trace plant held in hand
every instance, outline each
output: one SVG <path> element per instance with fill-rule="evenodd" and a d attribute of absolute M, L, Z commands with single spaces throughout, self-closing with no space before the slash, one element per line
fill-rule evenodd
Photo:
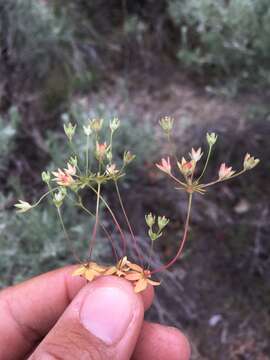
<path fill-rule="evenodd" d="M 15 205 L 20 213 L 26 212 L 36 207 L 45 197 L 50 197 L 56 209 L 63 231 L 72 249 L 72 244 L 63 221 L 62 213 L 66 201 L 70 202 L 95 219 L 89 244 L 88 256 L 82 262 L 77 256 L 73 249 L 74 255 L 81 264 L 74 272 L 73 276 L 81 276 L 90 281 L 100 276 L 112 275 L 125 278 L 133 283 L 135 292 L 140 292 L 146 289 L 149 284 L 156 286 L 161 283 L 152 279 L 152 275 L 169 268 L 179 259 L 187 239 L 193 196 L 197 193 L 202 196 L 210 186 L 232 179 L 255 167 L 260 162 L 249 154 L 245 156 L 242 170 L 236 171 L 222 162 L 215 180 L 204 184 L 202 180 L 208 166 L 217 138 L 215 133 L 207 133 L 206 138 L 208 145 L 207 155 L 201 173 L 197 174 L 198 164 L 202 160 L 203 154 L 201 148 L 196 150 L 192 148 L 188 158 L 182 157 L 180 161 L 175 155 L 173 161 L 169 156 L 161 159 L 160 163 L 155 164 L 157 168 L 164 173 L 177 185 L 177 189 L 187 193 L 187 211 L 183 235 L 179 242 L 178 250 L 175 255 L 168 263 L 156 268 L 150 269 L 150 263 L 154 253 L 154 244 L 162 235 L 170 220 L 163 216 L 157 216 L 150 213 L 145 215 L 145 219 L 151 244 L 147 264 L 138 245 L 121 196 L 118 181 L 125 176 L 126 167 L 136 158 L 130 151 L 124 151 L 121 164 L 114 162 L 113 143 L 114 136 L 120 125 L 120 121 L 116 118 L 112 119 L 108 127 L 104 125 L 103 119 L 95 118 L 90 120 L 87 124 L 83 126 L 83 133 L 85 137 L 85 149 L 83 153 L 77 153 L 73 140 L 76 135 L 77 125 L 65 124 L 64 130 L 72 152 L 64 167 L 52 172 L 46 171 L 42 172 L 42 179 L 48 187 L 48 191 L 33 205 L 21 200 Z M 93 252 L 97 239 L 98 228 L 102 229 L 110 242 L 116 262 L 110 266 L 100 265 L 93 261 Z M 122 212 L 131 236 L 132 244 L 129 244 L 115 214 L 103 194 L 104 185 L 112 182 L 119 201 L 119 206 Z M 100 219 L 100 211 L 101 205 L 108 211 L 117 230 L 122 244 L 121 253 L 117 251 L 112 237 Z M 160 124 L 170 143 L 173 129 L 173 120 L 170 116 L 161 119 Z M 87 208 L 83 201 L 86 189 L 95 196 L 96 202 L 94 212 Z M 127 257 L 128 247 L 133 249 L 141 265 L 130 261 Z M 92 148 L 94 153 L 94 160 L 90 164 L 89 155 Z M 104 129 L 107 134 L 105 139 L 103 135 Z"/>

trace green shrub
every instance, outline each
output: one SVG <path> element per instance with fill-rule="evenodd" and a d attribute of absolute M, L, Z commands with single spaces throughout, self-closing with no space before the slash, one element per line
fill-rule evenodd
<path fill-rule="evenodd" d="M 4 75 L 1 80 L 5 85 L 5 96 L 9 97 L 8 101 L 15 104 L 20 99 L 28 101 L 31 99 L 31 94 L 35 93 L 35 100 L 42 99 L 46 109 L 52 110 L 57 105 L 66 99 L 71 89 L 72 79 L 76 71 L 82 70 L 80 54 L 77 48 L 74 39 L 72 24 L 68 23 L 63 14 L 56 15 L 48 3 L 44 1 L 24 0 L 0 0 L 0 49 L 2 56 L 0 64 L 1 73 Z"/>
<path fill-rule="evenodd" d="M 16 213 L 12 210 L 5 209 L 5 204 L 12 202 L 10 197 L 5 197 L 0 192 L 0 251 L 1 255 L 0 268 L 1 273 L 0 282 L 0 288 L 23 280 L 24 279 L 52 269 L 72 263 L 76 261 L 72 253 L 72 249 L 64 235 L 54 208 L 49 204 L 45 202 L 43 206 L 24 216 Z M 63 217 L 66 227 L 69 232 L 73 247 L 76 253 L 82 260 L 86 258 L 89 240 L 91 236 L 92 221 L 87 217 L 75 209 L 70 207 L 65 207 L 63 213 Z M 100 251 L 97 247 L 97 253 Z"/>
<path fill-rule="evenodd" d="M 198 72 L 210 74 L 216 76 L 237 77 L 241 83 L 253 81 L 269 84 L 270 78 L 270 65 L 269 61 L 270 49 L 270 6 L 269 1 L 265 0 L 251 1 L 253 0 L 233 0 L 235 1 L 215 0 L 169 0 L 169 5 L 168 10 L 170 15 L 174 22 L 179 28 L 181 35 L 181 43 L 178 55 L 180 60 L 189 68 Z"/>
<path fill-rule="evenodd" d="M 0 172 L 4 171 L 8 162 L 9 158 L 12 153 L 14 146 L 14 142 L 16 134 L 17 128 L 20 122 L 20 115 L 16 107 L 11 107 L 8 113 L 4 116 L 0 116 Z"/>

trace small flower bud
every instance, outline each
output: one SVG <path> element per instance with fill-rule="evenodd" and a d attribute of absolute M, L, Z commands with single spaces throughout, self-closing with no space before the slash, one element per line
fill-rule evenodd
<path fill-rule="evenodd" d="M 172 117 L 166 116 L 160 119 L 159 123 L 165 133 L 166 132 L 168 134 L 172 131 L 174 120 Z"/>
<path fill-rule="evenodd" d="M 128 165 L 130 163 L 135 159 L 136 155 L 133 154 L 129 151 L 125 151 L 123 157 L 123 159 L 124 165 Z"/>
<path fill-rule="evenodd" d="M 107 158 L 110 163 L 112 160 L 112 158 L 113 156 L 111 151 L 108 151 L 106 155 Z"/>
<path fill-rule="evenodd" d="M 158 223 L 159 231 L 162 231 L 168 224 L 170 220 L 168 219 L 164 216 L 160 217 L 162 216 L 158 216 Z"/>
<path fill-rule="evenodd" d="M 148 213 L 150 214 L 145 215 L 145 219 L 146 223 L 150 229 L 151 227 L 152 229 L 152 227 L 155 223 L 156 218 L 153 214 L 152 216 L 152 213 Z"/>
<path fill-rule="evenodd" d="M 260 161 L 259 159 L 256 159 L 248 153 L 245 156 L 243 165 L 244 169 L 245 170 L 249 170 L 255 167 Z"/>
<path fill-rule="evenodd" d="M 90 136 L 91 132 L 92 134 L 92 130 L 90 126 L 91 125 L 86 125 L 88 126 L 83 126 L 83 129 L 86 136 Z"/>
<path fill-rule="evenodd" d="M 77 167 L 77 162 L 78 164 L 77 158 L 75 155 L 74 157 L 70 157 L 69 162 L 72 166 Z"/>
<path fill-rule="evenodd" d="M 103 121 L 103 119 L 99 118 L 95 118 L 91 120 L 90 121 L 90 126 L 91 130 L 97 133 L 98 132 L 102 129 Z"/>
<path fill-rule="evenodd" d="M 207 133 L 206 137 L 207 139 L 207 143 L 208 141 L 209 146 L 213 146 L 216 142 L 218 137 L 213 131 L 212 133 L 208 134 L 210 133 Z"/>
<path fill-rule="evenodd" d="M 154 241 L 158 239 L 158 238 L 162 236 L 162 233 L 158 233 L 158 234 L 154 232 L 153 231 L 151 227 L 148 232 L 148 234 L 151 240 Z"/>
<path fill-rule="evenodd" d="M 107 150 L 107 146 L 106 142 L 101 144 L 100 145 L 97 141 L 96 143 L 96 156 L 99 161 L 103 160 L 104 156 L 105 157 Z"/>
<path fill-rule="evenodd" d="M 120 125 L 120 120 L 117 118 L 113 118 L 110 122 L 110 128 L 112 132 L 116 131 L 119 127 Z"/>
<path fill-rule="evenodd" d="M 47 184 L 49 184 L 51 177 L 50 172 L 48 171 L 43 171 L 41 175 L 43 181 Z"/>
<path fill-rule="evenodd" d="M 71 141 L 72 141 L 73 136 L 74 136 L 77 125 L 74 125 L 74 126 L 69 122 L 68 124 L 64 124 L 64 131 L 70 142 Z"/>
<path fill-rule="evenodd" d="M 60 190 L 59 192 L 58 190 L 58 192 L 54 194 L 53 201 L 56 207 L 59 208 L 62 206 L 64 198 L 65 198 L 65 194 L 64 192 Z"/>
<path fill-rule="evenodd" d="M 32 208 L 33 206 L 27 202 L 20 200 L 18 201 L 20 202 L 14 205 L 17 209 L 20 209 L 16 211 L 19 213 L 23 213 L 26 212 Z"/>
<path fill-rule="evenodd" d="M 183 156 L 181 162 L 177 162 L 178 167 L 181 173 L 185 176 L 191 176 L 195 170 L 196 162 L 197 161 L 193 160 L 187 162 L 185 158 Z"/>

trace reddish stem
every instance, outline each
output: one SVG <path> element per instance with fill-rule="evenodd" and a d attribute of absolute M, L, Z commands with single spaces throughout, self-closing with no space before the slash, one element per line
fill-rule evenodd
<path fill-rule="evenodd" d="M 188 204 L 188 208 L 186 220 L 184 229 L 184 233 L 182 239 L 181 239 L 179 248 L 175 257 L 166 264 L 159 267 L 160 268 L 155 269 L 149 273 L 152 275 L 167 269 L 174 264 L 181 254 L 187 239 L 188 230 L 190 217 L 191 209 L 192 198 L 192 194 L 189 194 Z"/>

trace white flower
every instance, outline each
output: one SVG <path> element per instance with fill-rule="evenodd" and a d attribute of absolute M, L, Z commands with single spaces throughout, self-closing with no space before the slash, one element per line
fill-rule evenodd
<path fill-rule="evenodd" d="M 106 174 L 109 175 L 114 175 L 118 173 L 119 171 L 120 170 L 116 169 L 116 165 L 114 164 L 110 164 L 112 165 L 107 165 L 106 170 Z"/>
<path fill-rule="evenodd" d="M 256 159 L 248 153 L 245 156 L 243 166 L 245 170 L 249 170 L 255 167 L 260 161 L 259 159 Z"/>
<path fill-rule="evenodd" d="M 196 152 L 194 148 L 192 148 L 190 155 L 189 153 L 191 160 L 195 160 L 193 161 L 198 162 L 201 158 L 203 154 L 201 151 L 201 148 L 199 148 Z"/>
<path fill-rule="evenodd" d="M 212 133 L 208 134 L 210 133 L 207 133 L 206 137 L 207 139 L 207 143 L 208 141 L 209 146 L 211 146 L 215 144 L 217 140 L 217 136 L 213 131 Z"/>
<path fill-rule="evenodd" d="M 114 119 L 110 121 L 110 128 L 113 133 L 115 131 L 119 128 L 120 124 L 120 120 L 117 118 L 112 118 Z"/>
<path fill-rule="evenodd" d="M 19 213 L 23 213 L 26 212 L 32 208 L 32 205 L 27 202 L 20 200 L 18 201 L 20 202 L 14 205 L 17 209 L 20 209 L 16 211 Z"/>
<path fill-rule="evenodd" d="M 90 126 L 90 125 L 86 126 L 83 126 L 83 129 L 86 136 L 90 136 L 91 132 L 92 134 L 92 130 Z"/>

